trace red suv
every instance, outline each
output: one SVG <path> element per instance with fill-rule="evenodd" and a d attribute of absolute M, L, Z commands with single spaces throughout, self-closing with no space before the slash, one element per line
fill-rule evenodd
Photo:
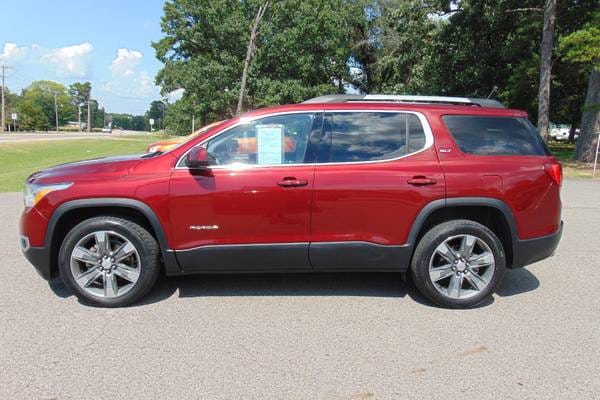
<path fill-rule="evenodd" d="M 560 163 L 551 155 L 524 112 L 505 108 L 493 100 L 441 97 L 357 95 L 333 95 L 310 100 L 304 103 L 261 109 L 227 121 L 165 153 L 98 159 L 57 166 L 34 174 L 26 181 L 25 206 L 20 225 L 22 252 L 46 280 L 57 274 L 82 301 L 110 307 L 127 305 L 141 298 L 153 286 L 162 268 L 167 275 L 206 273 L 337 271 L 410 271 L 417 288 L 428 298 L 439 305 L 458 308 L 475 306 L 492 294 L 506 268 L 518 268 L 553 255 L 562 234 L 560 189 L 562 174 Z"/>

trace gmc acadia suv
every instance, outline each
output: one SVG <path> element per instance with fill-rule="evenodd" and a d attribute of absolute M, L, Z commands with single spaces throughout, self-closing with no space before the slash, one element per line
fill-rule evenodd
<path fill-rule="evenodd" d="M 335 271 L 410 271 L 417 288 L 434 303 L 447 307 L 462 308 L 477 305 L 493 293 L 506 268 L 519 268 L 553 255 L 562 234 L 560 189 L 563 170 L 550 153 L 523 111 L 507 109 L 494 100 L 441 97 L 361 95 L 333 95 L 316 98 L 301 104 L 265 108 L 227 121 L 165 153 L 97 159 L 62 165 L 35 173 L 26 181 L 24 210 L 20 225 L 22 252 L 46 280 L 59 274 L 66 285 L 84 302 L 110 307 L 127 305 L 139 299 L 151 289 L 162 268 L 167 275 L 209 273 Z"/>

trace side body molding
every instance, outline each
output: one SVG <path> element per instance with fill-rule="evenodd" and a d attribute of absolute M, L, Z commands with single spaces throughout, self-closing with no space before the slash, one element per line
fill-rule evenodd
<path fill-rule="evenodd" d="M 162 226 L 158 218 L 152 209 L 146 204 L 138 200 L 127 198 L 94 198 L 92 199 L 84 199 L 68 201 L 60 205 L 55 211 L 49 221 L 45 237 L 45 247 L 50 249 L 57 224 L 63 215 L 68 212 L 73 210 L 97 207 L 117 207 L 134 209 L 142 213 L 149 221 L 155 233 L 156 237 L 161 249 L 162 256 L 166 271 L 175 273 L 181 271 L 176 259 L 173 251 L 169 249 L 168 242 Z"/>

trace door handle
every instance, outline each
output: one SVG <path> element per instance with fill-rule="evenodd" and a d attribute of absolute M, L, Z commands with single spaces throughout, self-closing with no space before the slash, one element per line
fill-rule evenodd
<path fill-rule="evenodd" d="M 421 186 L 432 185 L 437 183 L 437 180 L 433 178 L 428 178 L 424 176 L 416 176 L 408 180 L 407 183 L 416 186 Z"/>
<path fill-rule="evenodd" d="M 282 187 L 294 187 L 305 186 L 309 183 L 308 182 L 307 180 L 298 179 L 294 177 L 287 177 L 277 182 L 278 185 Z"/>

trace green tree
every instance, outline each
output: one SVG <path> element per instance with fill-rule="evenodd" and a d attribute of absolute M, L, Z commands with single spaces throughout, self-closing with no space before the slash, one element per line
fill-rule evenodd
<path fill-rule="evenodd" d="M 73 114 L 73 107 L 69 96 L 66 87 L 59 83 L 51 81 L 36 81 L 22 91 L 20 104 L 18 108 L 22 119 L 21 123 L 24 129 L 41 130 L 47 130 L 55 126 L 55 110 L 54 97 L 56 94 L 59 125 L 65 124 Z"/>
<path fill-rule="evenodd" d="M 164 121 L 166 113 L 167 106 L 164 101 L 156 100 L 151 102 L 150 107 L 145 116 L 147 120 L 152 119 L 154 120 L 154 128 L 159 129 L 164 129 L 165 126 Z"/>
<path fill-rule="evenodd" d="M 76 111 L 76 118 L 78 121 L 81 130 L 81 113 L 86 115 L 85 119 L 87 119 L 87 103 L 90 99 L 91 95 L 91 82 L 75 82 L 69 86 L 69 94 L 71 98 L 71 101 Z"/>
<path fill-rule="evenodd" d="M 147 126 L 146 127 L 146 122 L 145 117 L 140 115 L 137 115 L 132 117 L 131 122 L 131 129 L 137 131 L 142 131 L 149 130 Z"/>
<path fill-rule="evenodd" d="M 105 108 L 100 106 L 98 100 L 92 99 L 90 104 L 92 111 L 92 122 L 93 120 L 92 128 L 103 128 L 106 124 L 106 117 Z"/>
<path fill-rule="evenodd" d="M 281 0 L 270 4 L 260 24 L 260 34 L 256 37 L 254 58 L 248 70 L 247 92 L 242 102 L 245 109 L 304 100 L 323 93 L 342 92 L 350 77 L 347 63 L 352 52 L 352 38 L 348 33 L 363 15 L 359 1 L 329 0 L 308 0 L 300 2 L 292 0 Z M 163 94 L 182 88 L 186 90 L 177 109 L 187 113 L 191 109 L 195 110 L 199 126 L 209 121 L 229 117 L 235 114 L 243 72 L 243 67 L 253 23 L 262 2 L 258 0 L 235 1 L 229 0 L 174 0 L 165 4 L 162 25 L 166 37 L 153 44 L 158 59 L 165 64 L 157 76 L 157 83 L 161 85 Z M 191 127 L 191 114 L 179 119 L 190 122 L 180 126 Z"/>
<path fill-rule="evenodd" d="M 599 123 L 598 119 L 600 110 L 600 11 L 594 13 L 592 21 L 591 21 L 580 29 L 570 34 L 560 38 L 560 49 L 564 54 L 563 58 L 568 61 L 581 64 L 586 65 L 589 70 L 589 80 L 582 112 L 581 123 L 581 131 L 576 150 L 575 158 L 580 161 L 590 162 L 593 160 L 595 150 L 594 141 Z"/>
<path fill-rule="evenodd" d="M 7 126 L 5 129 L 8 130 L 10 124 L 10 128 L 12 131 L 13 122 L 11 118 L 11 113 L 18 113 L 18 105 L 20 101 L 20 97 L 16 94 L 11 92 L 7 87 L 4 88 L 5 112 L 6 120 L 5 122 Z M 20 121 L 17 121 L 18 126 Z"/>
<path fill-rule="evenodd" d="M 480 97 L 494 96 L 503 101 L 507 106 L 527 110 L 533 121 L 537 120 L 538 106 L 537 97 L 539 85 L 540 53 L 542 35 L 544 0 L 518 0 L 463 0 L 457 3 L 448 17 L 440 20 L 440 29 L 432 41 L 431 57 L 425 57 L 425 75 L 423 93 L 461 95 Z M 570 116 L 578 113 L 585 90 L 584 67 L 571 65 L 559 58 L 553 60 L 551 88 L 551 98 L 557 98 L 549 104 L 551 121 L 563 123 L 572 123 Z M 576 2 L 558 2 L 556 12 L 556 34 L 567 35 L 589 20 L 597 4 L 596 0 L 581 0 Z M 559 53 L 553 49 L 553 54 Z"/>
<path fill-rule="evenodd" d="M 50 122 L 41 107 L 40 108 L 30 96 L 26 98 L 22 98 L 18 106 L 19 128 L 21 130 L 31 131 L 40 130 L 47 130 L 50 126 Z"/>
<path fill-rule="evenodd" d="M 169 105 L 169 111 L 165 117 L 165 124 L 169 132 L 178 135 L 185 135 L 190 133 L 192 128 L 192 115 L 194 114 L 193 103 L 181 99 Z"/>
<path fill-rule="evenodd" d="M 351 85 L 363 93 L 425 94 L 483 97 L 497 97 L 508 106 L 528 110 L 532 120 L 537 120 L 544 0 L 384 0 L 281 0 L 270 3 L 260 23 L 255 42 L 254 55 L 247 71 L 248 81 L 243 103 L 245 109 L 301 101 L 320 94 L 343 92 Z M 165 64 L 156 78 L 165 94 L 177 89 L 185 89 L 183 97 L 171 109 L 166 123 L 178 133 L 190 132 L 192 115 L 196 116 L 197 126 L 234 115 L 252 28 L 262 0 L 172 0 L 165 4 L 162 25 L 165 37 L 154 44 L 158 59 Z M 577 124 L 576 116 L 582 107 L 589 69 L 585 63 L 573 63 L 563 57 L 553 58 L 550 93 L 550 116 L 552 122 Z M 557 1 L 555 33 L 560 37 L 569 35 L 591 20 L 592 13 L 597 7 L 597 0 Z M 559 54 L 555 40 L 552 54 Z"/>
<path fill-rule="evenodd" d="M 428 92 L 427 72 L 426 67 L 431 59 L 436 55 L 434 47 L 438 32 L 443 24 L 438 15 L 448 13 L 449 2 L 425 2 L 421 0 L 375 0 L 373 1 L 364 1 L 362 5 L 365 17 L 358 21 L 352 30 L 353 40 L 353 54 L 350 63 L 355 72 L 352 81 L 353 85 L 365 93 L 386 93 L 391 94 Z"/>

